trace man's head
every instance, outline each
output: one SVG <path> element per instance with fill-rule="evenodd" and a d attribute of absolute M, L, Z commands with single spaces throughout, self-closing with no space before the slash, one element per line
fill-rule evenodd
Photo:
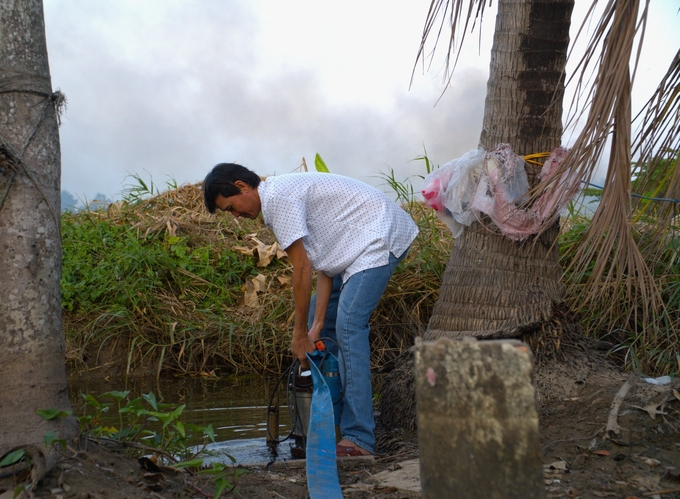
<path fill-rule="evenodd" d="M 256 218 L 261 209 L 259 196 L 257 188 L 261 181 L 259 176 L 243 166 L 232 163 L 222 163 L 215 166 L 211 172 L 205 177 L 203 188 L 205 205 L 210 213 L 214 213 L 216 209 L 230 212 L 235 216 L 240 216 L 248 218 Z"/>

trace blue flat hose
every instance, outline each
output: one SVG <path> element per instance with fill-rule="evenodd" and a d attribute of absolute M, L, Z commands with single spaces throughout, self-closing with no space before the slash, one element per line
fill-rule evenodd
<path fill-rule="evenodd" d="M 337 469 L 334 421 L 334 413 L 332 397 L 323 375 L 312 357 L 319 351 L 307 355 L 312 373 L 313 387 L 309 424 L 306 445 L 306 465 L 307 481 L 310 499 L 343 499 Z"/>

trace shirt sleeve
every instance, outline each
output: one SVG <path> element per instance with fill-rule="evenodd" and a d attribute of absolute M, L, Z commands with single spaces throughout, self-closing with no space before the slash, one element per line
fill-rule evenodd
<path fill-rule="evenodd" d="M 285 250 L 295 241 L 308 235 L 308 231 L 306 219 L 306 208 L 303 202 L 299 199 L 284 197 L 278 197 L 271 200 L 269 210 L 270 215 L 269 225 L 279 243 Z"/>

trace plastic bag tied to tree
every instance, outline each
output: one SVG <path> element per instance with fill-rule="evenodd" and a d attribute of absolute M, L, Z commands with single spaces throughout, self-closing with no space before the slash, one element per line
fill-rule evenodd
<path fill-rule="evenodd" d="M 432 208 L 451 230 L 453 237 L 459 237 L 466 226 L 478 219 L 482 213 L 488 216 L 504 235 L 514 240 L 520 241 L 537 232 L 543 223 L 562 209 L 577 194 L 580 184 L 579 179 L 573 174 L 563 173 L 556 179 L 557 168 L 567 156 L 568 150 L 561 147 L 555 148 L 543 166 L 539 178 L 545 185 L 545 191 L 530 208 L 518 207 L 529 189 L 524 159 L 513 152 L 509 145 L 501 144 L 495 150 L 487 152 L 482 149 L 472 150 L 463 156 L 447 163 L 427 176 L 424 181 L 422 192 L 426 205 Z"/>

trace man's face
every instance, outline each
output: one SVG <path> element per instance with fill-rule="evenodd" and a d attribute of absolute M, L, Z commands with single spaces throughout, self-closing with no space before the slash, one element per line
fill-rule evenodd
<path fill-rule="evenodd" d="M 241 193 L 233 196 L 225 197 L 220 194 L 218 194 L 215 200 L 216 206 L 220 210 L 229 212 L 236 217 L 240 217 L 254 219 L 258 216 L 261 210 L 261 205 L 257 189 L 253 188 L 242 182 L 238 181 L 233 184 L 241 189 Z"/>

